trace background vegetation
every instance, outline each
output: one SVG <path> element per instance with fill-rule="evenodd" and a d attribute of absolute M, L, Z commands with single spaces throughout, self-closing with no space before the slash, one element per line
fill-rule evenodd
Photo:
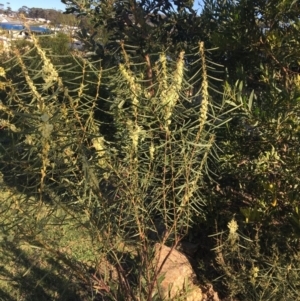
<path fill-rule="evenodd" d="M 205 283 L 212 282 L 220 297 L 241 300 L 299 300 L 299 246 L 300 230 L 299 195 L 300 82 L 299 21 L 300 9 L 297 1 L 205 1 L 202 12 L 197 14 L 190 2 L 146 1 L 104 1 L 93 3 L 72 0 L 67 2 L 69 12 L 87 18 L 79 35 L 95 53 L 88 60 L 65 52 L 62 48 L 35 39 L 34 46 L 21 55 L 16 48 L 7 59 L 1 61 L 1 166 L 5 196 L 1 206 L 3 261 L 2 275 L 14 281 L 3 290 L 3 296 L 18 300 L 29 298 L 23 283 L 36 287 L 32 297 L 46 296 L 52 300 L 87 300 L 104 296 L 110 300 L 161 300 L 153 285 L 158 269 L 151 264 L 153 245 L 156 241 L 178 248 L 181 242 L 188 242 L 195 246 L 193 257 L 199 281 Z M 116 278 L 104 273 L 113 266 L 117 268 Z M 7 268 L 16 253 L 21 262 Z M 56 276 L 61 286 L 51 286 Z M 37 249 L 42 259 L 35 261 Z M 63 278 L 61 270 L 72 276 Z M 93 35 L 88 34 L 92 24 Z"/>

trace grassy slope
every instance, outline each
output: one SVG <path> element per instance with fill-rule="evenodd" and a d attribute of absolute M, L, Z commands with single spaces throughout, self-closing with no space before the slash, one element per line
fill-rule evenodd
<path fill-rule="evenodd" d="M 0 181 L 0 300 L 35 300 L 39 301 L 43 300 L 92 300 L 86 296 L 87 289 L 81 285 L 87 277 L 84 268 L 96 262 L 96 252 L 84 226 L 84 222 L 67 215 L 62 210 L 38 203 L 29 197 L 13 190 Z"/>

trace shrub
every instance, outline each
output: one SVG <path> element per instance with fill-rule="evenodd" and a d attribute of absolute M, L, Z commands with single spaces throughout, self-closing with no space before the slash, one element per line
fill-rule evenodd
<path fill-rule="evenodd" d="M 7 76 L 1 87 L 6 96 L 1 104 L 1 124 L 5 139 L 1 143 L 0 165 L 6 182 L 32 197 L 37 206 L 30 205 L 31 213 L 24 218 L 21 213 L 16 219 L 23 224 L 23 229 L 18 236 L 15 227 L 4 226 L 19 242 L 24 241 L 45 249 L 78 273 L 82 274 L 71 260 L 56 254 L 57 243 L 40 234 L 40 229 L 47 228 L 53 223 L 53 216 L 58 212 L 64 216 L 59 226 L 70 218 L 75 225 L 85 227 L 99 252 L 99 260 L 104 257 L 117 268 L 119 281 L 115 284 L 106 282 L 112 289 L 107 295 L 118 300 L 151 300 L 154 290 L 154 283 L 157 279 L 159 268 L 151 265 L 152 247 L 156 241 L 175 247 L 187 233 L 195 220 L 204 220 L 206 200 L 201 193 L 204 175 L 208 174 L 207 160 L 215 146 L 215 129 L 226 122 L 226 98 L 213 101 L 209 94 L 208 74 L 210 67 L 207 62 L 203 43 L 199 43 L 193 68 L 186 64 L 184 52 L 180 52 L 176 62 L 169 59 L 167 51 L 153 57 L 153 66 L 149 77 L 149 64 L 133 64 L 122 44 L 123 56 L 120 66 L 103 71 L 99 62 L 92 62 L 79 58 L 75 59 L 81 70 L 80 74 L 76 69 L 64 70 L 60 73 L 37 40 L 33 37 L 34 49 L 22 55 L 15 51 L 15 58 L 3 64 Z M 114 132 L 105 136 L 101 134 L 107 125 L 104 119 L 94 117 L 98 107 L 108 107 L 109 111 L 104 113 L 112 118 Z M 122 267 L 126 253 L 132 257 L 129 275 Z M 39 212 L 43 203 L 52 208 L 41 217 Z M 101 85 L 110 92 L 105 100 L 99 94 Z M 190 95 L 191 84 L 200 87 Z M 197 70 L 193 76 L 187 77 L 191 70 Z M 28 213 L 24 200 L 21 206 Z M 33 60 L 32 51 L 38 54 Z"/>

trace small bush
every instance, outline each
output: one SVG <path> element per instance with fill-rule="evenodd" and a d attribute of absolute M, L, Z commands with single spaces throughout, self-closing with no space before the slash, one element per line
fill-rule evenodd
<path fill-rule="evenodd" d="M 207 160 L 215 146 L 215 128 L 226 122 L 226 99 L 213 102 L 209 95 L 208 66 L 203 43 L 199 43 L 194 56 L 195 60 L 193 68 L 187 65 L 184 52 L 179 52 L 177 62 L 169 60 L 167 52 L 154 56 L 149 77 L 149 64 L 134 64 L 123 48 L 122 64 L 110 70 L 102 70 L 100 62 L 91 62 L 80 58 L 74 59 L 79 67 L 58 69 L 53 62 L 54 57 L 45 52 L 37 39 L 33 37 L 34 47 L 23 55 L 15 50 L 15 58 L 3 64 L 4 72 L 1 89 L 5 95 L 0 109 L 1 126 L 5 138 L 1 142 L 1 153 L 0 162 L 5 181 L 32 197 L 37 206 L 31 205 L 31 214 L 24 220 L 21 213 L 17 219 L 24 224 L 22 232 L 18 235 L 15 227 L 10 228 L 18 243 L 25 242 L 48 251 L 56 258 L 81 275 L 76 264 L 71 260 L 61 256 L 60 252 L 54 255 L 58 245 L 38 231 L 52 225 L 54 212 L 60 211 L 63 216 L 61 226 L 68 220 L 72 220 L 72 224 L 85 227 L 99 252 L 98 261 L 103 258 L 118 269 L 118 282 L 105 281 L 112 289 L 109 293 L 106 289 L 100 291 L 117 300 L 151 300 L 159 268 L 152 265 L 152 250 L 155 242 L 176 246 L 188 233 L 195 220 L 204 220 L 206 200 L 201 193 L 204 184 L 203 177 L 208 174 Z M 95 119 L 96 110 L 104 107 L 109 109 L 103 114 L 111 116 L 113 132 L 105 135 L 106 119 L 101 119 L 101 110 Z M 39 218 L 42 204 L 49 206 L 49 211 Z M 102 98 L 99 93 L 104 90 L 110 91 L 107 98 Z M 200 88 L 192 93 L 187 93 L 193 84 Z M 88 283 L 89 275 L 81 276 Z M 189 75 L 192 70 L 197 70 L 193 76 Z M 9 214 L 6 208 L 3 214 Z"/>

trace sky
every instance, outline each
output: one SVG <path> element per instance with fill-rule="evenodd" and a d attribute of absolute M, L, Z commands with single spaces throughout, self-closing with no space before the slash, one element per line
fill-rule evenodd
<path fill-rule="evenodd" d="M 26 6 L 32 8 L 32 7 L 48 9 L 53 9 L 65 11 L 65 4 L 62 3 L 61 0 L 0 0 L 0 3 L 4 4 L 6 9 L 7 6 L 11 7 L 13 11 L 17 11 L 20 8 L 25 5 Z M 196 0 L 195 3 L 195 8 L 199 7 L 200 6 L 196 4 L 203 1 L 199 0 Z M 11 3 L 8 5 L 7 2 Z"/>
<path fill-rule="evenodd" d="M 40 8 L 44 8 L 60 10 L 64 11 L 66 6 L 59 0 L 0 0 L 0 4 L 1 3 L 5 5 L 5 7 L 9 6 L 11 7 L 13 11 L 17 11 L 20 7 L 24 6 L 24 5 L 31 8 L 33 7 Z M 11 4 L 7 5 L 7 3 L 8 2 Z"/>

